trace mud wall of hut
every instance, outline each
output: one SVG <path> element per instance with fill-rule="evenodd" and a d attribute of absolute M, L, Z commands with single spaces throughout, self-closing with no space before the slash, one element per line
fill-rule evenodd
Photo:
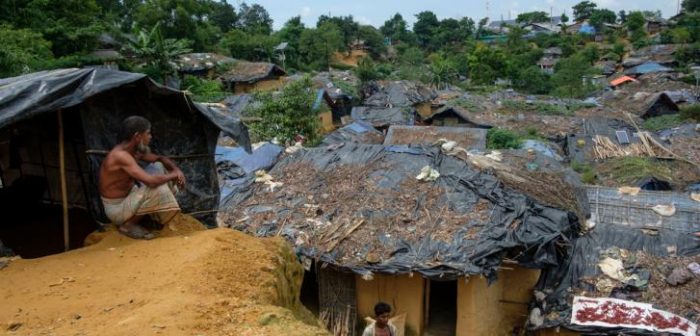
<path fill-rule="evenodd" d="M 532 296 L 533 290 L 541 271 L 515 267 L 511 269 L 504 269 L 499 272 L 498 280 L 489 286 L 485 277 L 475 276 L 465 279 L 458 280 L 457 327 L 456 336 L 479 335 L 510 335 L 516 327 L 524 327 L 528 314 L 528 303 Z"/>
<path fill-rule="evenodd" d="M 362 320 L 366 317 L 374 317 L 374 306 L 377 302 L 382 301 L 391 305 L 393 310 L 391 314 L 395 315 L 406 313 L 406 335 L 422 335 L 423 330 L 424 310 L 424 297 L 426 280 L 417 274 L 412 276 L 406 275 L 395 276 L 375 274 L 373 279 L 368 281 L 363 279 L 358 275 L 356 279 L 358 319 Z"/>

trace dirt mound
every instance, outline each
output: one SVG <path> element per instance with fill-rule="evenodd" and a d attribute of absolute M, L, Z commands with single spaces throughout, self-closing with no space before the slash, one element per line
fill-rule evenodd
<path fill-rule="evenodd" d="M 301 306 L 298 298 L 303 272 L 290 249 L 281 239 L 257 239 L 229 229 L 218 229 L 194 232 L 197 226 L 186 216 L 173 223 L 178 232 L 166 227 L 160 238 L 148 241 L 132 240 L 113 231 L 102 233 L 98 242 L 85 248 L 38 259 L 12 261 L 9 266 L 0 271 L 0 293 L 3 303 L 0 307 L 0 332 L 15 335 L 133 335 L 149 334 L 182 335 L 327 335 L 311 314 Z M 163 236 L 190 232 L 177 236 Z"/>

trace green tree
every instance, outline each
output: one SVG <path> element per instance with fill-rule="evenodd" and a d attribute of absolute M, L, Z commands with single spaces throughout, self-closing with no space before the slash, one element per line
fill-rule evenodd
<path fill-rule="evenodd" d="M 700 0 L 683 0 L 682 5 L 683 10 L 687 12 L 695 12 L 700 11 Z"/>
<path fill-rule="evenodd" d="M 430 11 L 424 11 L 416 14 L 416 21 L 413 27 L 413 31 L 416 35 L 419 45 L 423 48 L 427 50 L 433 50 L 433 37 L 439 27 L 439 22 L 436 15 Z"/>
<path fill-rule="evenodd" d="M 593 43 L 589 43 L 583 50 L 581 50 L 580 54 L 583 59 L 591 65 L 595 64 L 599 59 L 600 57 L 600 50 L 597 44 Z"/>
<path fill-rule="evenodd" d="M 439 90 L 444 88 L 456 78 L 457 74 L 456 70 L 454 66 L 451 62 L 440 55 L 435 55 L 435 57 L 432 57 L 429 65 L 430 79 L 430 84 Z"/>
<path fill-rule="evenodd" d="M 335 17 L 330 17 L 325 15 L 321 15 L 317 22 L 317 28 L 324 24 L 329 22 L 335 24 L 339 29 L 341 33 L 343 44 L 342 50 L 346 50 L 349 51 L 349 46 L 358 39 L 359 28 L 359 24 L 353 20 L 353 16 Z"/>
<path fill-rule="evenodd" d="M 219 2 L 214 1 L 210 1 L 209 7 L 210 6 L 208 17 L 212 24 L 219 28 L 221 32 L 225 33 L 235 28 L 238 21 L 238 16 L 235 9 L 232 5 L 228 4 L 227 0 L 223 0 Z"/>
<path fill-rule="evenodd" d="M 591 25 L 595 27 L 597 31 L 602 31 L 605 23 L 612 24 L 616 22 L 617 18 L 616 14 L 612 11 L 607 9 L 596 9 L 592 11 L 589 20 Z"/>
<path fill-rule="evenodd" d="M 477 43 L 476 47 L 469 57 L 469 68 L 471 80 L 476 84 L 492 84 L 496 78 L 504 75 L 507 68 L 506 65 L 506 57 L 502 50 L 490 47 L 483 43 Z"/>
<path fill-rule="evenodd" d="M 380 28 L 380 30 L 384 36 L 389 38 L 394 44 L 401 42 L 409 44 L 413 44 L 415 41 L 415 36 L 408 29 L 407 23 L 399 13 L 396 13 L 392 18 L 386 21 Z"/>
<path fill-rule="evenodd" d="M 302 34 L 306 28 L 302 22 L 300 16 L 295 16 L 288 20 L 280 30 L 275 34 L 277 39 L 282 42 L 287 42 L 288 45 L 284 52 L 286 58 L 285 62 L 288 68 L 289 67 L 299 68 L 300 56 L 300 43 Z"/>
<path fill-rule="evenodd" d="M 587 19 L 592 15 L 593 11 L 597 8 L 597 4 L 593 2 L 589 1 L 583 1 L 571 7 L 573 8 L 574 20 L 577 22 Z"/>
<path fill-rule="evenodd" d="M 205 2 L 194 0 L 150 0 L 142 2 L 137 8 L 134 17 L 136 27 L 140 30 L 149 30 L 158 25 L 163 38 L 178 39 L 187 39 L 192 41 L 193 48 L 197 50 L 206 50 L 211 48 L 217 43 L 220 38 L 220 30 L 210 22 L 208 18 L 211 8 Z"/>
<path fill-rule="evenodd" d="M 558 96 L 577 98 L 581 97 L 587 93 L 590 88 L 585 87 L 582 82 L 582 77 L 583 75 L 591 72 L 591 67 L 589 62 L 583 57 L 579 55 L 575 55 L 561 60 L 560 60 L 555 67 L 555 72 L 552 78 L 552 84 L 555 89 L 554 89 L 553 93 Z"/>
<path fill-rule="evenodd" d="M 687 43 L 691 41 L 691 36 L 690 32 L 687 28 L 683 27 L 677 27 L 679 28 L 675 28 L 671 31 L 673 42 L 673 43 L 682 44 Z"/>
<path fill-rule="evenodd" d="M 618 13 L 619 23 L 624 25 L 627 19 L 627 14 L 625 10 L 620 10 Z"/>
<path fill-rule="evenodd" d="M 527 12 L 519 14 L 516 19 L 516 22 L 521 24 L 534 23 L 549 22 L 550 20 L 549 16 L 546 12 L 540 11 L 535 11 L 531 12 Z"/>
<path fill-rule="evenodd" d="M 546 74 L 537 66 L 530 66 L 521 72 L 518 80 L 514 81 L 515 87 L 532 94 L 548 94 L 552 88 L 551 80 L 550 76 Z"/>
<path fill-rule="evenodd" d="M 0 24 L 4 23 L 9 24 L 18 29 L 29 28 L 41 34 L 45 40 L 50 41 L 53 54 L 57 57 L 78 53 L 86 53 L 93 50 L 97 44 L 97 37 L 103 28 L 98 19 L 100 15 L 100 9 L 95 0 L 15 0 L 11 1 L 0 1 Z"/>
<path fill-rule="evenodd" d="M 239 10 L 237 26 L 241 29 L 249 33 L 256 35 L 271 35 L 273 21 L 265 8 L 258 4 L 254 4 L 250 6 L 244 2 L 240 6 Z"/>
<path fill-rule="evenodd" d="M 363 57 L 358 60 L 358 66 L 354 70 L 355 73 L 360 81 L 360 87 L 364 87 L 364 84 L 372 80 L 375 80 L 379 78 L 379 74 L 374 63 L 371 58 L 367 57 Z"/>
<path fill-rule="evenodd" d="M 260 104 L 250 105 L 250 113 L 261 118 L 261 121 L 251 124 L 251 132 L 256 140 L 268 140 L 276 138 L 284 142 L 291 142 L 297 134 L 305 137 L 310 145 L 316 144 L 320 139 L 318 115 L 312 110 L 316 92 L 313 88 L 311 79 L 307 76 L 301 80 L 290 83 L 283 89 L 281 94 L 273 97 L 272 93 L 257 93 L 255 99 Z"/>
<path fill-rule="evenodd" d="M 479 20 L 478 24 L 475 36 L 478 39 L 484 35 L 485 35 L 485 29 L 484 29 L 487 25 L 489 20 L 490 19 L 486 17 Z"/>
<path fill-rule="evenodd" d="M 272 60 L 274 47 L 280 42 L 276 37 L 263 34 L 254 34 L 238 29 L 233 29 L 226 34 L 220 43 L 220 48 L 225 50 L 234 58 L 252 61 L 264 61 L 271 62 Z"/>
<path fill-rule="evenodd" d="M 330 65 L 334 53 L 343 48 L 343 37 L 339 28 L 331 22 L 327 22 L 315 29 L 307 29 L 302 33 L 300 41 L 300 53 L 305 63 L 314 69 L 328 69 Z"/>
<path fill-rule="evenodd" d="M 28 72 L 36 70 L 36 64 L 42 61 L 53 59 L 50 42 L 46 41 L 41 34 L 29 29 L 14 29 L 9 25 L 0 25 L 0 45 L 3 45 L 0 49 L 0 78 L 19 75 L 24 72 Z"/>
<path fill-rule="evenodd" d="M 418 66 L 424 63 L 425 59 L 425 55 L 421 48 L 415 47 L 409 47 L 403 51 L 400 55 L 399 59 L 402 64 L 413 66 Z"/>
<path fill-rule="evenodd" d="M 375 58 L 379 58 L 381 54 L 386 51 L 386 47 L 384 44 L 383 38 L 380 32 L 374 27 L 370 25 L 360 25 L 358 33 L 358 39 L 363 40 L 371 56 Z"/>

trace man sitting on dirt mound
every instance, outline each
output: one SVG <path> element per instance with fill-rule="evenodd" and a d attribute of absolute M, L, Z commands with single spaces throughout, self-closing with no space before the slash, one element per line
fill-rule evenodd
<path fill-rule="evenodd" d="M 149 146 L 152 137 L 151 132 L 151 124 L 147 119 L 137 116 L 132 116 L 124 119 L 119 137 L 120 142 L 108 153 L 101 166 L 99 176 L 99 189 L 107 217 L 118 227 L 120 232 L 131 238 L 140 239 L 150 239 L 155 236 L 138 223 L 146 215 L 150 215 L 155 220 L 164 226 L 181 210 L 173 194 L 178 190 L 173 186 L 173 191 L 169 182 L 174 181 L 181 187 L 185 185 L 185 178 L 181 170 L 168 158 L 151 153 Z M 150 163 L 144 170 L 137 162 L 138 160 Z"/>

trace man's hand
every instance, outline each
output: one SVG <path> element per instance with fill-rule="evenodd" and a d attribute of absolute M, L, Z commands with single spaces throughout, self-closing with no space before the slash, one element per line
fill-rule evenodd
<path fill-rule="evenodd" d="M 176 174 L 176 176 L 175 180 L 178 185 L 178 186 L 183 187 L 185 186 L 186 180 L 184 175 L 180 169 L 177 169 L 172 172 Z"/>

